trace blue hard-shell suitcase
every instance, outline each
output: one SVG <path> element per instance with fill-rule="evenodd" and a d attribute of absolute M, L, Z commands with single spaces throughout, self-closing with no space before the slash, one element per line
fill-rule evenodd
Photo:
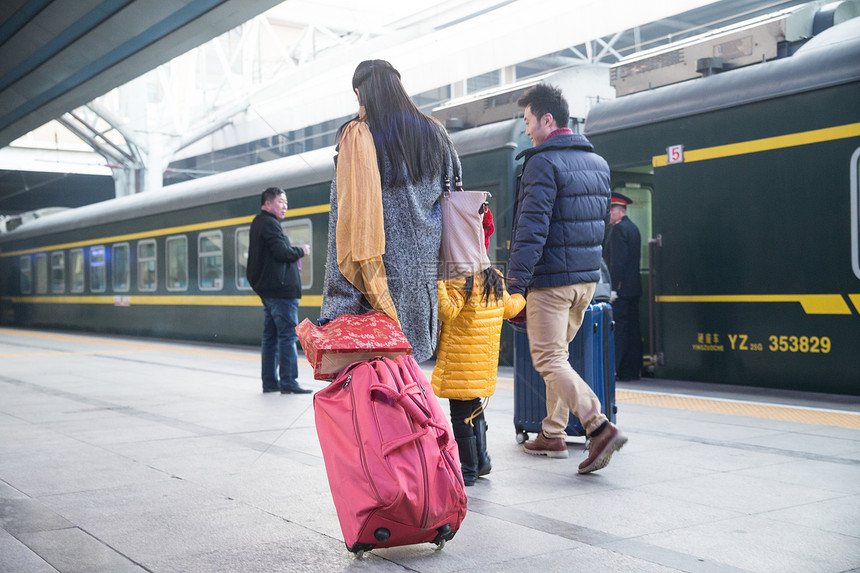
<path fill-rule="evenodd" d="M 582 326 L 569 346 L 569 362 L 590 386 L 600 400 L 602 412 L 614 423 L 616 419 L 615 386 L 614 327 L 611 306 L 607 303 L 596 303 L 589 306 L 585 314 Z M 536 433 L 541 430 L 542 421 L 546 414 L 546 392 L 544 380 L 534 369 L 530 354 L 528 336 L 522 327 L 514 330 L 514 422 L 518 443 L 525 443 L 529 432 Z M 571 412 L 566 432 L 570 436 L 582 436 L 586 433 L 579 420 Z"/>

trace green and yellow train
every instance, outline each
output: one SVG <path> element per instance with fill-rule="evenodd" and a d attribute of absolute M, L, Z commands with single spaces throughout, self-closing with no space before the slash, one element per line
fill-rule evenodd
<path fill-rule="evenodd" d="M 318 318 L 323 284 L 334 148 L 326 148 L 171 186 L 159 191 L 119 198 L 59 213 L 33 221 L 0 236 L 0 268 L 4 277 L 0 299 L 0 325 L 67 329 L 240 344 L 258 344 L 262 329 L 262 306 L 245 278 L 250 222 L 260 209 L 260 194 L 265 187 L 278 186 L 287 190 L 290 208 L 282 224 L 294 245 L 309 244 L 311 254 L 302 260 L 303 295 L 299 317 Z M 514 156 L 526 141 L 520 121 L 512 120 L 453 134 L 469 183 L 492 192 L 491 206 L 499 229 L 509 229 L 514 181 Z M 507 258 L 502 233 L 491 240 L 491 248 L 500 247 L 499 261 Z"/>
<path fill-rule="evenodd" d="M 788 57 L 622 97 L 593 107 L 584 131 L 612 167 L 612 186 L 635 199 L 629 213 L 642 232 L 643 334 L 649 367 L 660 378 L 860 395 L 860 69 L 860 17 L 827 30 Z M 333 148 L 327 148 L 169 187 L 161 191 L 116 199 L 39 219 L 0 236 L 0 324 L 257 345 L 262 329 L 260 302 L 244 280 L 249 226 L 264 188 L 275 184 L 288 190 L 290 209 L 283 224 L 294 244 L 309 243 L 312 254 L 303 261 L 301 317 L 318 318 L 324 267 Z M 505 265 L 518 167 L 514 156 L 529 144 L 520 119 L 510 119 L 451 134 L 462 160 L 466 188 L 489 190 L 497 231 L 491 241 L 491 258 Z M 501 363 L 511 363 L 510 332 L 504 330 Z"/>
<path fill-rule="evenodd" d="M 860 17 L 831 28 L 810 40 L 792 56 L 630 95 L 596 106 L 589 115 L 585 132 L 612 167 L 612 186 L 636 201 L 628 212 L 650 242 L 643 246 L 643 323 L 654 373 L 662 378 L 860 395 L 860 214 L 858 196 L 860 157 Z"/>

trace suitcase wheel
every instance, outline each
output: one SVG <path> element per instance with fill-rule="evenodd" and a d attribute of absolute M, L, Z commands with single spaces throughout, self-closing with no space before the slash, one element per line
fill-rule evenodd
<path fill-rule="evenodd" d="M 372 544 L 366 544 L 356 543 L 351 547 L 347 546 L 348 551 L 354 553 L 356 559 L 362 559 L 365 551 L 370 551 L 376 546 Z"/>
<path fill-rule="evenodd" d="M 453 538 L 456 532 L 451 530 L 450 524 L 445 524 L 437 529 L 437 536 L 432 542 L 437 545 L 437 550 L 443 549 L 447 541 Z"/>
<path fill-rule="evenodd" d="M 519 431 L 516 435 L 516 442 L 519 444 L 524 444 L 528 439 L 528 433 L 524 431 Z"/>
<path fill-rule="evenodd" d="M 390 537 L 390 532 L 387 528 L 381 527 L 374 531 L 374 536 L 379 542 L 383 542 L 387 541 Z"/>

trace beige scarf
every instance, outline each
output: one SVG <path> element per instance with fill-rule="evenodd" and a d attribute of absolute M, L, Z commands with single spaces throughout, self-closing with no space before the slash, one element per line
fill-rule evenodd
<path fill-rule="evenodd" d="M 340 139 L 336 174 L 338 210 L 338 219 L 336 229 L 336 243 L 338 267 L 345 278 L 363 293 L 374 309 L 383 312 L 394 320 L 398 320 L 396 310 L 387 286 L 387 276 L 381 256 L 385 253 L 385 241 L 381 181 L 374 142 L 366 120 L 366 108 L 360 107 L 358 119 L 351 122 L 344 128 Z"/>

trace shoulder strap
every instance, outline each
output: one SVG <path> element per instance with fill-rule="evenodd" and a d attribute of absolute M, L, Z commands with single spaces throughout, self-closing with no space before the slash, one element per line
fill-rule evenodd
<path fill-rule="evenodd" d="M 444 166 L 442 177 L 443 192 L 451 192 L 450 178 L 453 177 L 454 183 L 454 190 L 462 191 L 462 185 L 461 168 L 457 161 L 452 161 L 456 155 L 456 151 L 450 138 L 444 133 L 440 133 L 440 137 L 442 137 L 445 143 Z"/>

